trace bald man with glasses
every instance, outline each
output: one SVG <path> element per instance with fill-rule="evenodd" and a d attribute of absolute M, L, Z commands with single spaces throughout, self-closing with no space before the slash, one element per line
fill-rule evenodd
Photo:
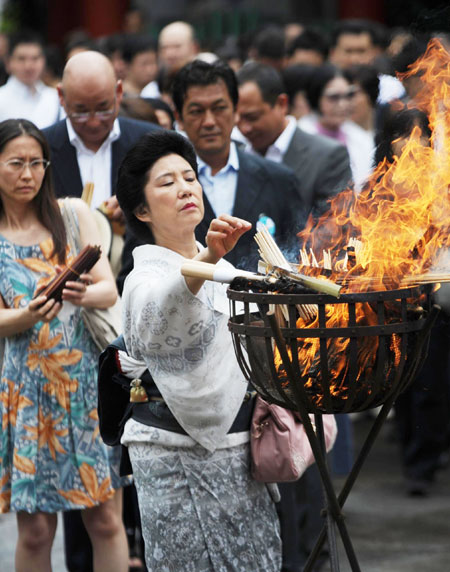
<path fill-rule="evenodd" d="M 88 182 L 94 183 L 92 207 L 97 207 L 105 201 L 109 201 L 115 191 L 118 169 L 125 154 L 145 133 L 153 131 L 159 127 L 151 123 L 118 117 L 119 109 L 123 94 L 121 80 L 117 81 L 113 68 L 108 58 L 97 52 L 87 51 L 78 54 L 69 59 L 65 67 L 61 84 L 58 87 L 59 98 L 67 117 L 44 130 L 50 146 L 53 176 L 57 196 L 81 196 L 84 185 Z"/>

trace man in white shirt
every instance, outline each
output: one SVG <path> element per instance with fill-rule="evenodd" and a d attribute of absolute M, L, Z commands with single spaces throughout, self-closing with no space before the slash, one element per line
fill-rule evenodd
<path fill-rule="evenodd" d="M 344 146 L 327 138 L 306 133 L 297 127 L 295 118 L 288 116 L 288 99 L 280 74 L 270 66 L 258 63 L 249 63 L 239 70 L 237 75 L 239 87 L 238 116 L 238 128 L 248 141 L 247 151 L 260 155 L 272 161 L 285 164 L 294 171 L 299 182 L 299 188 L 307 210 L 317 216 L 325 210 L 327 200 L 345 188 L 351 180 L 351 173 L 348 154 Z"/>
<path fill-rule="evenodd" d="M 199 180 L 204 190 L 203 198 L 205 210 L 204 219 L 196 228 L 197 239 L 203 242 L 211 220 L 217 215 L 228 214 L 250 221 L 254 230 L 263 223 L 270 227 L 276 241 L 282 247 L 296 242 L 296 233 L 303 228 L 305 220 L 303 204 L 294 172 L 282 165 L 277 165 L 260 157 L 246 153 L 232 141 L 231 135 L 235 122 L 238 94 L 235 74 L 227 64 L 217 61 L 211 64 L 196 59 L 182 68 L 175 78 L 173 86 L 173 96 L 178 124 L 190 140 L 197 155 Z M 252 231 L 241 237 L 236 248 L 225 257 L 235 266 L 249 270 L 257 270 L 258 250 Z M 119 285 L 131 268 L 130 256 L 124 256 L 122 271 L 118 281 Z M 131 251 L 138 242 L 130 235 L 125 243 L 124 254 Z"/>
<path fill-rule="evenodd" d="M 81 196 L 83 188 L 87 182 L 94 183 L 94 191 L 91 206 L 95 208 L 105 201 L 117 204 L 109 199 L 113 196 L 119 166 L 126 153 L 143 134 L 159 128 L 153 124 L 126 118 L 117 118 L 122 95 L 122 81 L 117 80 L 111 62 L 101 53 L 90 51 L 84 51 L 70 58 L 65 67 L 62 82 L 58 87 L 59 95 L 67 117 L 48 128 L 44 131 L 50 146 L 54 183 L 57 196 Z"/>
<path fill-rule="evenodd" d="M 7 70 L 10 76 L 6 84 L 0 88 L 0 121 L 15 118 L 23 118 L 31 121 L 41 129 L 46 127 L 58 120 L 60 110 L 57 92 L 54 88 L 48 87 L 40 80 L 45 66 L 45 60 L 42 42 L 37 36 L 30 34 L 21 34 L 10 38 L 9 55 L 7 59 Z"/>

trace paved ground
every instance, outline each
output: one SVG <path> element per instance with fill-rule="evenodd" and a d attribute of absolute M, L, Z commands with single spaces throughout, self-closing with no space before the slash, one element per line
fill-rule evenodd
<path fill-rule="evenodd" d="M 397 445 L 392 438 L 392 422 L 387 422 L 380 435 L 345 506 L 348 526 L 362 572 L 447 572 L 450 568 L 449 524 L 450 520 L 450 467 L 441 471 L 432 493 L 427 498 L 410 498 L 405 495 L 399 467 Z M 14 551 L 16 539 L 15 515 L 0 515 L 0 572 L 12 572 L 14 568 Z M 52 557 L 54 572 L 65 572 L 62 544 L 62 527 L 60 521 Z M 369 421 L 365 418 L 355 422 L 356 441 L 361 442 L 369 427 Z M 350 570 L 345 554 L 340 555 L 340 572 L 346 572 Z M 338 481 L 335 487 L 341 487 Z"/>
<path fill-rule="evenodd" d="M 0 514 L 0 572 L 14 572 L 14 554 L 17 536 L 16 519 L 14 514 L 10 513 L 8 514 Z M 62 520 L 58 514 L 58 525 L 52 555 L 53 572 L 66 572 L 66 568 L 64 562 L 63 541 L 62 534 Z"/>
<path fill-rule="evenodd" d="M 448 467 L 439 472 L 436 482 L 428 497 L 408 497 L 405 493 L 398 458 L 398 447 L 393 437 L 392 421 L 388 421 L 383 428 L 351 493 L 345 506 L 346 520 L 362 572 L 446 572 L 450 570 L 450 548 L 449 535 L 450 509 L 450 468 Z M 355 421 L 356 439 L 360 443 L 370 426 L 368 419 Z M 350 567 L 341 546 L 340 565 L 340 572 L 349 572 Z M 335 487 L 340 490 L 338 482 Z"/>

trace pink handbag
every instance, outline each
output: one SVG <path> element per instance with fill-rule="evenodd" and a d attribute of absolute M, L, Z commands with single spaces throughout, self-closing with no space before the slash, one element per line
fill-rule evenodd
<path fill-rule="evenodd" d="M 250 439 L 252 462 L 251 474 L 255 480 L 268 483 L 289 482 L 297 480 L 315 460 L 303 425 L 299 419 L 298 414 L 277 405 L 267 403 L 261 397 L 257 396 L 251 424 L 251 434 Z M 327 453 L 333 447 L 337 433 L 337 425 L 333 415 L 323 415 L 324 432 Z"/>

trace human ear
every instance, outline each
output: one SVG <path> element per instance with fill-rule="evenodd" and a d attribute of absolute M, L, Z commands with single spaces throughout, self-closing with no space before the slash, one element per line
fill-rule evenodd
<path fill-rule="evenodd" d="M 289 103 L 289 99 L 286 93 L 282 93 L 278 95 L 276 103 L 284 113 L 285 114 L 289 113 L 288 112 Z"/>
<path fill-rule="evenodd" d="M 118 109 L 119 107 L 123 97 L 123 85 L 121 80 L 119 79 L 116 84 L 116 92 L 115 90 L 116 98 L 116 105 Z"/>
<path fill-rule="evenodd" d="M 65 110 L 65 102 L 63 88 L 62 83 L 58 83 L 57 88 L 58 97 L 59 97 L 60 104 Z"/>
<path fill-rule="evenodd" d="M 152 222 L 150 214 L 150 211 L 147 205 L 143 204 L 139 205 L 134 211 L 134 216 L 135 214 L 136 218 L 142 222 Z"/>

